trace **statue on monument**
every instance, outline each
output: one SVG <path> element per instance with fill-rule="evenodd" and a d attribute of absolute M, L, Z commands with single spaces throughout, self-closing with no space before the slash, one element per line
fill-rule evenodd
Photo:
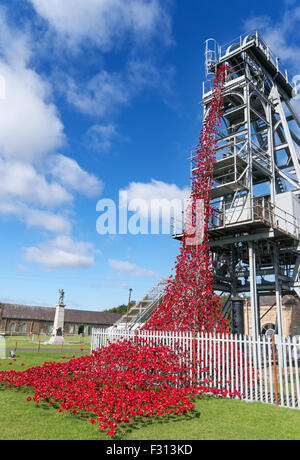
<path fill-rule="evenodd" d="M 59 299 L 58 304 L 63 305 L 64 303 L 64 296 L 65 294 L 63 289 L 60 289 L 59 292 L 60 296 Z"/>
<path fill-rule="evenodd" d="M 59 299 L 56 308 L 54 322 L 51 337 L 47 344 L 51 344 L 62 345 L 64 342 L 64 320 L 65 310 L 64 297 L 65 293 L 63 289 L 59 289 Z"/>

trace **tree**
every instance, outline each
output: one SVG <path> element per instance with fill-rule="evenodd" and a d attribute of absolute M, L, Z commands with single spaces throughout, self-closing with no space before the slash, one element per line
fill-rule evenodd
<path fill-rule="evenodd" d="M 126 314 L 128 305 L 123 304 L 116 307 L 114 307 L 108 310 L 104 310 L 107 312 L 111 313 L 115 313 L 123 315 Z M 137 303 L 135 301 L 131 301 L 129 305 L 129 309 Z"/>

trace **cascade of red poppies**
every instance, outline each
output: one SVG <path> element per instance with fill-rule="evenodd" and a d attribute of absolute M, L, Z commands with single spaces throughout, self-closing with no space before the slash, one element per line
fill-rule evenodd
<path fill-rule="evenodd" d="M 156 340 L 150 341 L 142 338 L 135 340 L 123 340 L 110 344 L 91 354 L 63 362 L 47 362 L 40 366 L 36 366 L 23 371 L 0 371 L 0 386 L 31 389 L 35 392 L 26 398 L 28 402 L 45 402 L 54 407 L 59 413 L 66 412 L 72 415 L 87 417 L 91 424 L 96 424 L 110 436 L 115 436 L 122 426 L 133 423 L 136 419 L 167 415 L 181 415 L 194 408 L 193 399 L 195 395 L 210 394 L 226 397 L 236 397 L 237 391 L 230 392 L 224 389 L 211 388 L 210 382 L 195 383 L 193 364 L 189 358 L 189 351 L 173 350 Z M 200 375 L 206 371 L 202 365 Z"/>
<path fill-rule="evenodd" d="M 168 347 L 157 336 L 150 341 L 142 337 L 111 343 L 90 355 L 61 363 L 48 363 L 19 372 L 13 370 L 0 372 L 0 384 L 16 388 L 30 387 L 35 390 L 33 402 L 45 401 L 57 408 L 58 412 L 67 411 L 74 415 L 90 413 L 91 417 L 90 422 L 99 424 L 99 428 L 114 437 L 121 425 L 131 423 L 136 418 L 158 416 L 169 414 L 179 415 L 194 408 L 193 400 L 194 396 L 206 393 L 227 397 L 241 396 L 239 387 L 230 393 L 226 388 L 220 389 L 216 387 L 220 382 L 213 383 L 213 375 L 208 379 L 201 377 L 209 372 L 208 366 L 214 372 L 222 360 L 228 364 L 221 374 L 225 382 L 237 376 L 242 368 L 242 376 L 247 371 L 248 378 L 258 378 L 242 353 L 234 354 L 235 348 L 223 350 L 223 346 L 216 346 L 213 354 L 209 355 L 210 363 L 204 363 L 200 356 L 200 347 L 208 346 L 195 340 L 183 349 L 177 344 L 173 349 Z M 216 72 L 211 104 L 196 152 L 196 162 L 192 178 L 192 189 L 180 251 L 176 261 L 174 276 L 170 278 L 163 301 L 143 329 L 158 331 L 199 331 L 222 333 L 228 332 L 228 326 L 221 314 L 219 300 L 214 294 L 211 256 L 208 241 L 208 229 L 211 212 L 210 203 L 218 128 L 221 122 L 226 66 L 220 66 Z M 31 401 L 31 395 L 26 400 Z"/>
<path fill-rule="evenodd" d="M 163 300 L 144 327 L 147 330 L 176 330 L 185 331 L 189 330 L 209 332 L 213 331 L 219 333 L 228 331 L 228 324 L 221 315 L 220 300 L 214 293 L 211 254 L 208 242 L 208 228 L 212 212 L 210 204 L 212 196 L 213 173 L 216 155 L 217 132 L 222 118 L 225 77 L 228 66 L 222 65 L 216 71 L 211 103 L 205 121 L 196 150 L 195 163 L 192 173 L 192 187 L 189 205 L 185 214 L 185 221 L 180 251 L 175 264 L 175 274 L 170 277 Z"/>

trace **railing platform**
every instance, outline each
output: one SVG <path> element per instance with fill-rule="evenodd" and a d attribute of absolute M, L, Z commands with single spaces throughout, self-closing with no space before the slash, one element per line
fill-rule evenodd
<path fill-rule="evenodd" d="M 206 62 L 207 74 L 213 74 L 217 64 L 221 64 L 226 62 L 230 62 L 242 53 L 246 51 L 251 52 L 259 63 L 268 71 L 272 78 L 276 78 L 277 82 L 284 90 L 289 97 L 294 97 L 296 93 L 294 85 L 289 82 L 287 70 L 282 67 L 278 58 L 275 56 L 259 34 L 257 32 L 253 33 L 247 33 L 238 37 L 234 40 L 220 47 L 213 39 L 206 40 Z M 207 90 L 204 86 L 203 91 L 204 98 L 208 96 L 212 89 L 211 87 Z M 214 50 L 209 49 L 210 44 L 213 44 Z M 207 81 L 212 85 L 211 80 Z"/>
<path fill-rule="evenodd" d="M 227 209 L 219 208 L 214 208 L 208 231 L 210 240 L 237 234 L 259 234 L 267 232 L 271 230 L 270 237 L 274 238 L 283 239 L 290 238 L 300 242 L 299 219 L 276 206 L 274 206 L 264 197 L 255 197 L 252 204 L 245 204 Z M 178 229 L 174 226 L 173 238 L 179 240 L 183 238 L 183 229 Z"/>
<path fill-rule="evenodd" d="M 299 226 L 299 222 L 296 217 L 277 207 L 272 205 L 265 197 L 255 197 L 252 201 L 252 207 L 250 203 L 227 209 L 217 208 L 213 209 L 213 216 L 210 223 L 209 230 L 210 237 L 223 236 L 241 232 L 256 232 L 268 229 L 274 230 L 274 237 L 288 237 L 300 241 Z"/>
<path fill-rule="evenodd" d="M 275 230 L 272 232 L 270 232 L 270 237 L 279 239 L 288 237 L 300 241 L 300 238 L 293 234 L 280 228 L 281 227 L 275 228 L 268 221 L 264 221 L 260 220 L 246 220 L 242 222 L 228 225 L 221 227 L 210 227 L 209 232 L 210 238 L 213 239 L 220 237 L 228 236 L 239 233 L 248 233 L 254 237 L 258 234 L 260 235 L 264 233 L 268 232 L 268 230 Z"/>

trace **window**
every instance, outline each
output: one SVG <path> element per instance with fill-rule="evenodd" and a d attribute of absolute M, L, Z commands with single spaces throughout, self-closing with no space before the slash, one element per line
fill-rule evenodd
<path fill-rule="evenodd" d="M 10 324 L 10 332 L 15 332 L 16 325 L 14 322 Z"/>
<path fill-rule="evenodd" d="M 26 323 L 23 323 L 20 330 L 23 334 L 24 332 L 25 334 L 27 326 Z"/>

